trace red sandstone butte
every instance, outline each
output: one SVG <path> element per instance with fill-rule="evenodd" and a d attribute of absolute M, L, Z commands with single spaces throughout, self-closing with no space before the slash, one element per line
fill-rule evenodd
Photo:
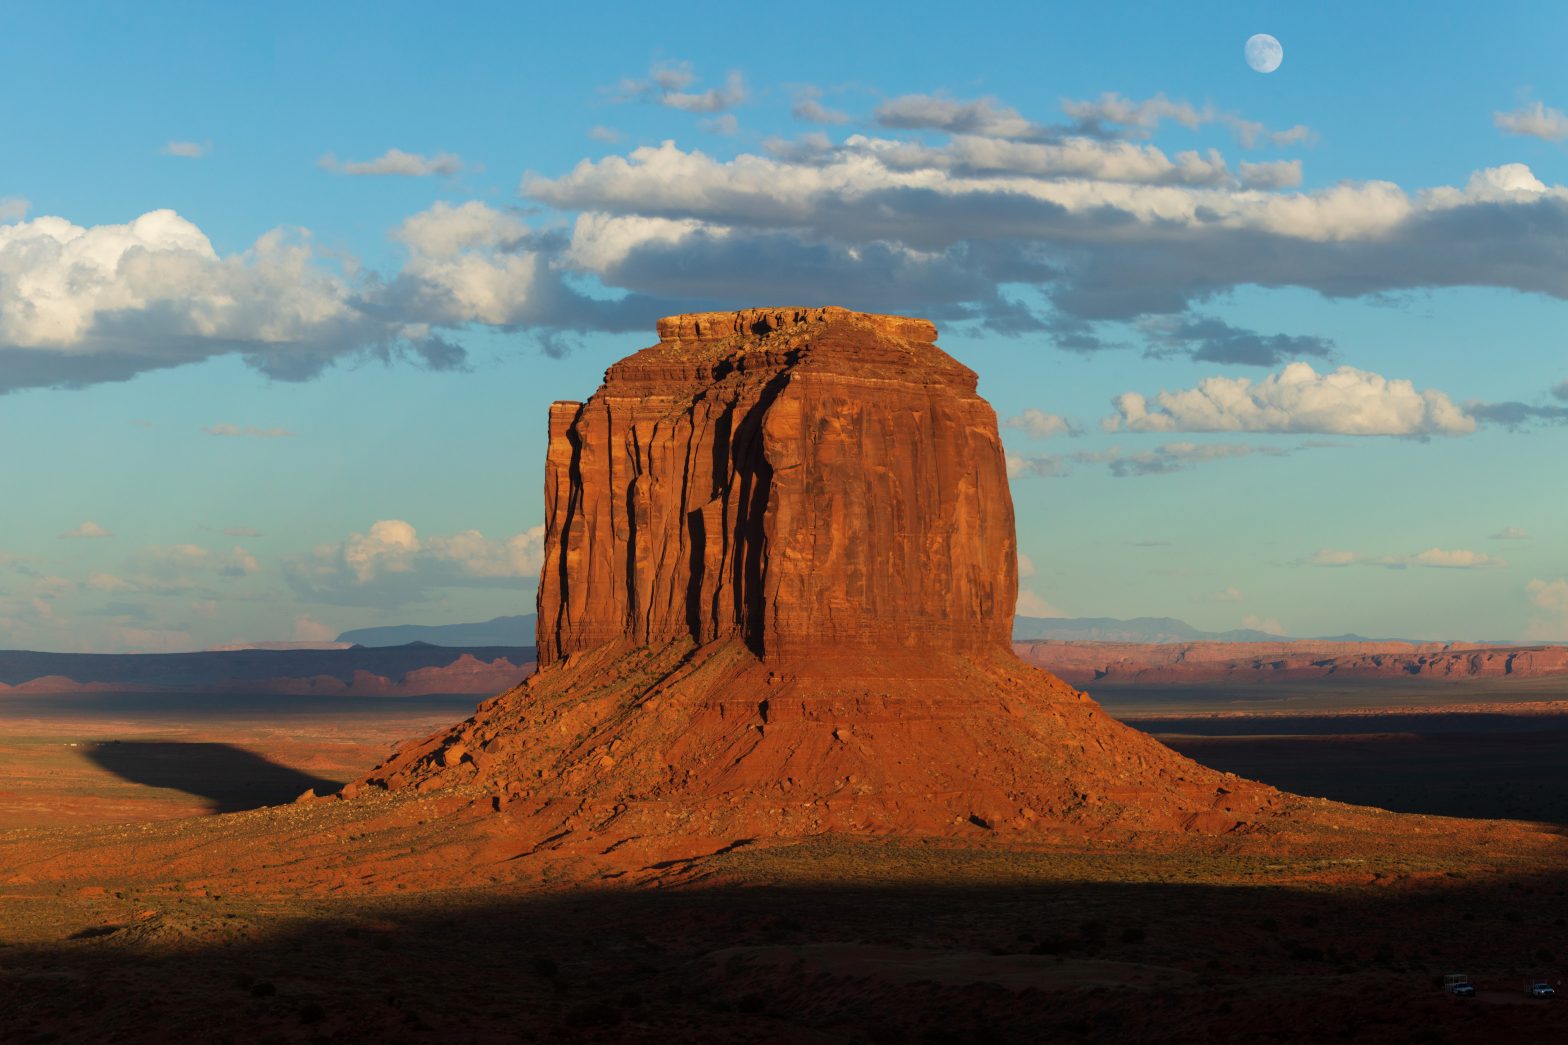
<path fill-rule="evenodd" d="M 612 366 L 592 398 L 552 407 L 546 478 L 546 538 L 538 601 L 539 672 L 481 707 L 472 719 L 398 751 L 366 781 L 389 788 L 468 789 L 541 845 L 574 838 L 605 850 L 635 839 L 735 840 L 842 832 L 946 835 L 996 832 L 1041 837 L 1248 829 L 1283 801 L 1279 792 L 1201 767 L 1107 716 L 1090 698 L 1013 655 L 1008 638 L 1017 587 L 1014 518 L 995 413 L 976 393 L 976 375 L 939 349 L 930 322 L 827 308 L 779 308 L 678 316 L 659 321 L 660 342 Z"/>
<path fill-rule="evenodd" d="M 1014 520 L 995 414 L 976 393 L 976 375 L 935 347 L 936 329 L 925 321 L 823 308 L 759 310 L 670 317 L 657 324 L 661 342 L 610 367 L 603 386 L 587 403 L 557 402 L 551 409 L 546 479 L 546 545 L 538 599 L 540 667 L 624 637 L 641 646 L 689 637 L 699 643 L 738 638 L 761 656 L 829 648 L 973 651 L 1007 643 L 1016 592 Z"/>

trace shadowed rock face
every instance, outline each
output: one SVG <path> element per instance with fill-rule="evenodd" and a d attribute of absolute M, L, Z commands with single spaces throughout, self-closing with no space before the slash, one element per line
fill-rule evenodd
<path fill-rule="evenodd" d="M 603 386 L 585 403 L 556 403 L 551 409 L 546 481 L 546 544 L 538 599 L 539 666 L 620 638 L 645 646 L 687 636 L 700 643 L 738 637 L 763 658 L 820 648 L 973 650 L 1007 646 L 1016 591 L 1014 520 L 995 414 L 976 393 L 976 375 L 935 346 L 936 328 L 921 320 L 821 308 L 752 310 L 679 316 L 659 321 L 660 342 L 610 367 Z"/>

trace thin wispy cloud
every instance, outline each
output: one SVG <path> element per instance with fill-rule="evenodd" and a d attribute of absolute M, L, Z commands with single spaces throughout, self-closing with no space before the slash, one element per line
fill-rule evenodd
<path fill-rule="evenodd" d="M 1425 568 L 1466 570 L 1507 568 L 1508 562 L 1500 557 L 1465 549 L 1447 549 L 1432 547 L 1420 552 L 1409 554 L 1369 554 L 1338 549 L 1321 549 L 1302 560 L 1301 564 L 1319 567 L 1337 568 L 1353 566 L 1374 566 L 1392 569 Z"/>
<path fill-rule="evenodd" d="M 624 78 L 612 93 L 616 101 L 649 101 L 668 108 L 693 113 L 718 113 L 742 104 L 749 97 L 744 78 L 738 71 L 729 71 L 722 86 L 699 91 L 690 90 L 698 78 L 690 61 L 669 60 L 653 63 L 646 79 Z"/>
<path fill-rule="evenodd" d="M 1334 354 L 1334 342 L 1330 339 L 1309 335 L 1265 334 L 1231 325 L 1216 317 L 1187 313 L 1177 316 L 1154 316 L 1140 323 L 1139 329 L 1147 339 L 1146 355 L 1157 358 L 1181 355 L 1198 362 L 1260 366 L 1276 366 L 1304 358 L 1331 358 Z"/>
<path fill-rule="evenodd" d="M 1490 403 L 1474 401 L 1466 403 L 1465 409 L 1470 415 L 1478 420 L 1513 430 L 1518 430 L 1538 425 L 1568 424 L 1568 406 L 1545 404 L 1533 404 L 1517 401 L 1511 401 Z"/>
<path fill-rule="evenodd" d="M 26 199 L 19 197 L 0 197 L 0 222 L 18 221 L 25 217 L 30 208 L 30 202 Z"/>
<path fill-rule="evenodd" d="M 1271 131 L 1264 124 L 1213 108 L 1170 99 L 1161 93 L 1138 101 L 1110 91 L 1096 99 L 1064 99 L 1060 106 L 1068 121 L 1045 123 L 1030 120 L 992 96 L 963 101 L 940 93 L 908 94 L 890 100 L 877 108 L 873 118 L 882 127 L 900 130 L 935 130 L 950 134 L 1030 141 L 1052 141 L 1075 138 L 1108 139 L 1129 137 L 1146 138 L 1155 133 L 1163 122 L 1173 122 L 1193 132 L 1208 124 L 1220 124 L 1231 130 L 1244 149 L 1262 145 L 1286 146 L 1311 142 L 1315 134 L 1302 124 L 1283 131 Z M 1268 168 L 1253 164 L 1258 180 L 1278 183 L 1288 178 L 1287 167 Z"/>
<path fill-rule="evenodd" d="M 812 123 L 835 126 L 851 122 L 852 118 L 848 113 L 826 106 L 821 102 L 822 92 L 815 88 L 804 88 L 796 92 L 791 107 L 791 115 L 796 119 Z"/>
<path fill-rule="evenodd" d="M 1242 443 L 1199 443 L 1182 441 L 1168 443 L 1146 450 L 1126 450 L 1119 446 L 1057 454 L 1028 455 L 1009 453 L 1005 458 L 1009 478 L 1060 478 L 1073 474 L 1076 466 L 1103 466 L 1115 477 L 1126 478 L 1168 475 L 1189 470 L 1203 463 L 1256 456 L 1283 457 L 1303 448 Z"/>
<path fill-rule="evenodd" d="M 256 426 L 240 426 L 228 423 L 222 423 L 202 428 L 203 433 L 210 436 L 236 438 L 287 438 L 294 437 L 296 433 L 282 427 L 263 428 Z"/>
<path fill-rule="evenodd" d="M 938 93 L 905 95 L 891 99 L 877 107 L 872 116 L 876 123 L 885 128 L 901 130 L 935 130 L 955 135 L 972 135 L 1008 139 L 1047 139 L 1057 137 L 1061 130 L 1027 120 L 1016 110 L 990 97 L 968 100 L 960 100 Z"/>
<path fill-rule="evenodd" d="M 1510 526 L 1489 535 L 1489 539 L 1515 541 L 1528 539 L 1530 535 L 1523 527 Z"/>
<path fill-rule="evenodd" d="M 165 144 L 161 150 L 162 154 L 173 157 L 193 159 L 205 157 L 211 152 L 211 143 L 180 140 L 171 140 Z"/>
<path fill-rule="evenodd" d="M 190 543 L 169 545 L 154 545 L 139 549 L 128 557 L 117 572 L 99 571 L 90 575 L 86 584 L 94 590 L 107 593 L 134 592 L 149 595 L 167 596 L 217 593 L 217 588 L 262 572 L 262 565 L 252 553 L 237 546 L 225 553 Z"/>
<path fill-rule="evenodd" d="M 363 161 L 341 161 L 331 152 L 318 159 L 318 166 L 335 173 L 351 176 L 384 176 L 409 177 L 452 176 L 464 170 L 464 164 L 459 156 L 449 153 L 439 153 L 432 155 L 406 152 L 397 148 L 389 148 L 386 152 L 375 158 Z"/>

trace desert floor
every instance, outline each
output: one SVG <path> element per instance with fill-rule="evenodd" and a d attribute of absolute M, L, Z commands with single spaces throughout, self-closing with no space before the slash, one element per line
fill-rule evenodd
<path fill-rule="evenodd" d="M 352 803 L 258 809 L 362 774 L 394 744 L 466 715 L 472 699 L 224 706 L 202 701 L 85 699 L 0 705 L 0 1041 L 744 1041 L 763 1042 L 1308 1041 L 1568 1041 L 1568 1001 L 1530 1002 L 1520 989 L 1525 978 L 1561 979 L 1568 959 L 1568 716 L 1531 709 L 1387 712 L 1415 704 L 1404 691 L 1369 716 L 1346 696 L 1279 715 L 1166 699 L 1119 711 L 1195 758 L 1298 791 L 1431 816 L 1433 845 L 1410 850 L 1371 841 L 1275 854 L 1220 843 L 1184 852 L 1126 852 L 1103 846 L 1027 847 L 837 838 L 780 846 L 753 845 L 609 882 L 515 866 L 481 884 L 452 863 L 388 878 L 376 890 L 346 887 L 365 838 L 397 840 L 379 859 L 407 869 L 445 838 L 439 802 L 391 803 L 368 820 L 331 819 Z M 341 879 L 292 879 L 269 839 L 308 838 L 341 846 Z M 1538 826 L 1502 827 L 1459 852 L 1439 845 L 1453 815 L 1531 818 Z M 1453 971 L 1468 972 L 1483 989 L 1474 1001 L 1448 1001 L 1437 983 Z M 123 868 L 101 864 L 108 839 L 150 839 Z M 189 870 L 213 861 L 193 850 L 228 845 L 220 874 Z M 1467 707 L 1478 694 L 1444 687 L 1439 703 Z"/>

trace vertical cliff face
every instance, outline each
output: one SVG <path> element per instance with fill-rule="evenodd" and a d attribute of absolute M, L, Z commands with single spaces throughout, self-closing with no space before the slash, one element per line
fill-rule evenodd
<path fill-rule="evenodd" d="M 684 637 L 700 642 L 737 637 L 763 658 L 822 648 L 971 650 L 1006 646 L 1017 590 L 1012 508 L 994 412 L 976 393 L 976 376 L 934 345 L 936 330 L 926 321 L 824 309 L 763 309 L 671 317 L 659 323 L 660 342 L 609 368 L 604 385 L 586 402 L 553 405 L 546 473 L 546 545 L 539 595 L 539 666 L 621 639 L 645 646 Z"/>

